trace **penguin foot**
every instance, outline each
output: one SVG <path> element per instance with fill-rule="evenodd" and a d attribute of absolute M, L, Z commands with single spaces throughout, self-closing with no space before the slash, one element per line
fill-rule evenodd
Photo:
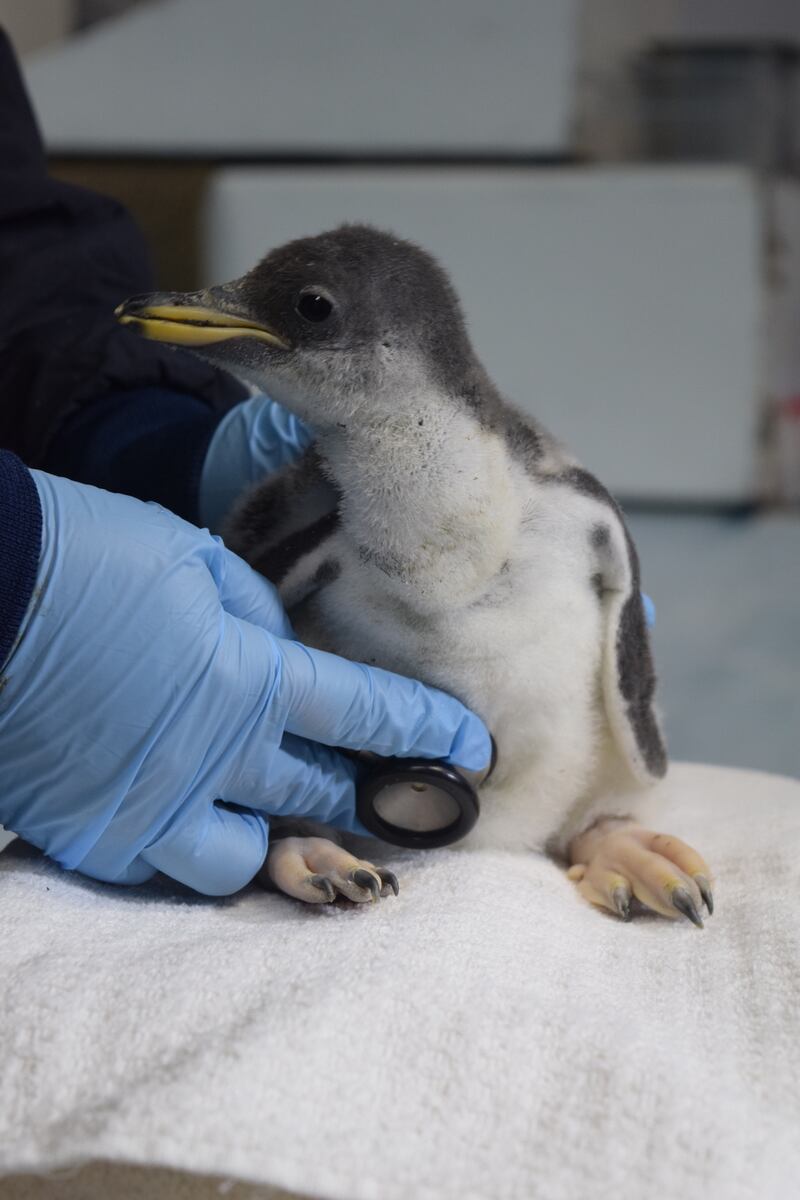
<path fill-rule="evenodd" d="M 686 918 L 699 928 L 703 928 L 702 912 L 704 903 L 709 916 L 714 908 L 710 869 L 702 857 L 690 846 L 674 836 L 652 832 L 627 819 L 611 817 L 601 819 L 571 841 L 568 851 L 572 865 L 567 873 L 587 900 L 612 911 L 627 921 L 631 916 L 631 898 L 635 898 L 647 907 L 669 918 Z"/>
<path fill-rule="evenodd" d="M 334 842 L 322 837 L 287 837 L 274 841 L 269 848 L 266 860 L 257 878 L 261 883 L 307 903 L 331 903 L 339 895 L 358 903 L 369 902 L 399 891 L 398 878 L 390 871 L 376 867 L 367 861 L 356 858 Z"/>

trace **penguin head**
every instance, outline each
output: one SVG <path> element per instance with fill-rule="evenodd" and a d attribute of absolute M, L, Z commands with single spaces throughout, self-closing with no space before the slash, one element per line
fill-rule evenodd
<path fill-rule="evenodd" d="M 190 348 L 262 389 L 319 430 L 374 413 L 382 418 L 399 412 L 405 394 L 420 384 L 454 395 L 473 360 L 459 302 L 444 271 L 431 256 L 412 243 L 365 225 L 346 225 L 326 233 L 293 241 L 271 252 L 241 279 L 194 293 L 161 293 L 132 297 L 117 308 L 118 319 L 148 337 Z"/>

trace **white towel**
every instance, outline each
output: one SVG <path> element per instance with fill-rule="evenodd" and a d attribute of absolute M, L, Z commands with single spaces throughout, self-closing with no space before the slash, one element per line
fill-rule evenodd
<path fill-rule="evenodd" d="M 645 821 L 696 844 L 715 868 L 717 911 L 704 930 L 646 915 L 624 924 L 584 904 L 556 865 L 531 854 L 457 849 L 415 854 L 385 851 L 401 878 L 401 895 L 370 906 L 314 909 L 252 889 L 228 901 L 202 900 L 162 882 L 135 891 L 96 885 L 10 848 L 0 857 L 0 984 L 2 990 L 0 1172 L 41 1171 L 89 1160 L 150 1164 L 262 1183 L 332 1200 L 570 1200 L 580 1195 L 691 1200 L 763 1200 L 797 1194 L 800 1167 L 800 784 L 764 774 L 682 765 L 643 804 Z"/>

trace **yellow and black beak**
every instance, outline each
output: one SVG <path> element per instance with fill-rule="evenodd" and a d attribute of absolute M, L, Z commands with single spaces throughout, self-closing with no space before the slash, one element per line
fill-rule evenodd
<path fill-rule="evenodd" d="M 136 328 L 143 336 L 157 341 L 196 348 L 238 338 L 249 338 L 259 340 L 277 348 L 290 349 L 290 343 L 269 327 L 239 315 L 226 313 L 201 305 L 161 302 L 155 296 L 151 305 L 146 298 L 135 297 L 118 306 L 115 313 L 120 323 Z"/>

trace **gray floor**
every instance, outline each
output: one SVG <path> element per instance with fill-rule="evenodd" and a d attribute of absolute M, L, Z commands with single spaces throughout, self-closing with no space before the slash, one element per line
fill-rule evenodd
<path fill-rule="evenodd" d="M 743 519 L 639 515 L 629 511 L 629 521 L 642 561 L 644 587 L 657 603 L 657 620 L 654 637 L 661 698 L 671 755 L 675 758 L 751 767 L 800 777 L 800 516 L 776 515 Z"/>

